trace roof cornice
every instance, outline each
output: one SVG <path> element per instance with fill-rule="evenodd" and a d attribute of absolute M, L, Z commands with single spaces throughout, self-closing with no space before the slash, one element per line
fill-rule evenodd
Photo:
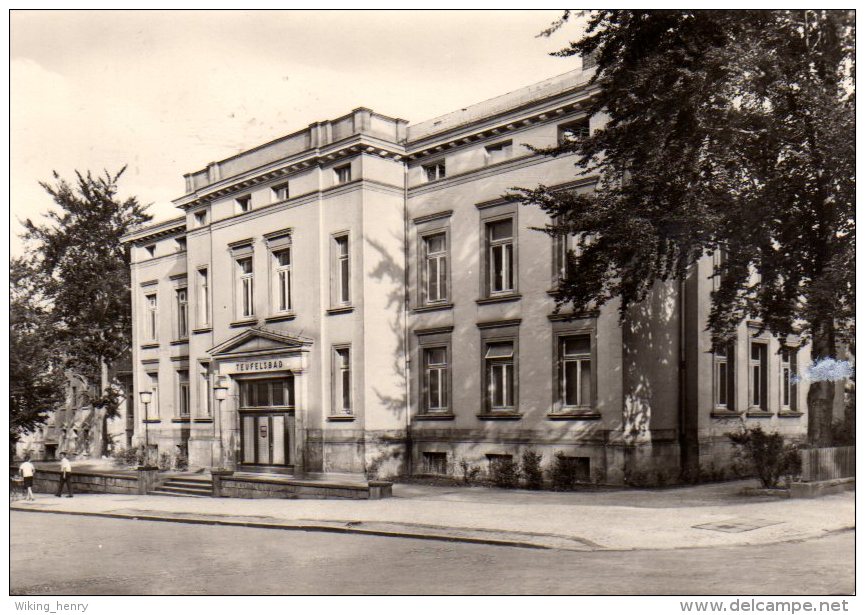
<path fill-rule="evenodd" d="M 404 146 L 365 134 L 357 134 L 326 146 L 307 150 L 293 157 L 264 165 L 235 176 L 220 180 L 172 201 L 177 207 L 185 210 L 233 193 L 238 193 L 264 183 L 270 182 L 315 167 L 336 163 L 343 159 L 358 155 L 370 155 L 399 161 L 406 156 Z"/>
<path fill-rule="evenodd" d="M 539 101 L 535 101 L 521 108 L 511 109 L 492 115 L 481 120 L 453 127 L 406 144 L 406 159 L 412 161 L 440 155 L 450 150 L 480 141 L 503 138 L 511 133 L 564 116 L 588 111 L 592 98 L 599 90 L 594 87 L 570 92 Z"/>
<path fill-rule="evenodd" d="M 177 235 L 184 234 L 186 230 L 186 215 L 157 223 L 134 230 L 122 236 L 121 243 L 140 243 L 160 238 L 171 235 Z"/>

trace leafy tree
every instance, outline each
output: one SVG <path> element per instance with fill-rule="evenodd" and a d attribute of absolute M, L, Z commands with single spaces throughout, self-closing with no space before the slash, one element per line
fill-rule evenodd
<path fill-rule="evenodd" d="M 72 185 L 54 172 L 54 183 L 39 183 L 53 199 L 59 210 L 46 213 L 47 224 L 37 225 L 27 218 L 25 240 L 35 257 L 34 267 L 38 273 L 39 291 L 47 303 L 47 341 L 61 353 L 66 367 L 90 383 L 99 383 L 99 394 L 90 400 L 95 408 L 103 410 L 103 450 L 107 444 L 107 419 L 115 417 L 121 400 L 116 388 L 104 377 L 131 346 L 131 308 L 129 254 L 120 241 L 123 235 L 152 218 L 134 196 L 121 201 L 117 196 L 117 183 L 126 167 L 113 175 L 106 171 L 101 177 L 76 172 L 76 180 Z"/>
<path fill-rule="evenodd" d="M 588 174 L 598 174 L 597 191 L 588 195 L 542 187 L 518 190 L 515 199 L 539 205 L 557 221 L 546 229 L 551 235 L 576 234 L 582 245 L 581 253 L 568 257 L 573 275 L 563 282 L 556 301 L 581 311 L 619 297 L 622 318 L 658 281 L 683 280 L 697 260 L 718 250 L 727 257 L 714 268 L 720 286 L 713 294 L 709 324 L 716 347 L 731 339 L 737 324 L 750 315 L 779 338 L 798 332 L 803 344 L 810 341 L 814 358 L 836 358 L 839 341 L 852 345 L 855 289 L 854 164 L 855 17 L 852 11 L 815 10 L 679 11 L 600 10 L 590 14 L 584 36 L 555 55 L 594 55 L 598 65 L 591 82 L 598 88 L 588 112 L 607 115 L 608 122 L 588 138 L 538 151 L 553 156 L 575 153 Z M 810 442 L 821 447 L 830 444 L 834 385 L 830 382 L 813 382 L 808 395 Z M 543 35 L 562 27 L 574 16 L 568 12 Z"/>
<path fill-rule="evenodd" d="M 22 435 L 33 431 L 47 419 L 48 412 L 63 404 L 65 397 L 65 378 L 63 370 L 47 340 L 46 331 L 47 314 L 41 303 L 34 279 L 35 273 L 26 259 L 12 259 L 10 269 L 10 421 L 10 453 L 14 452 L 14 445 Z"/>

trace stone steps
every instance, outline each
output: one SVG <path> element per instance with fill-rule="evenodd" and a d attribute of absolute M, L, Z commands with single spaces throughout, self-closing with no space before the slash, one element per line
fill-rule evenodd
<path fill-rule="evenodd" d="M 153 495 L 161 495 L 181 497 L 212 497 L 212 481 L 204 478 L 200 479 L 196 478 L 175 477 L 168 479 L 154 489 L 149 491 L 148 494 Z"/>

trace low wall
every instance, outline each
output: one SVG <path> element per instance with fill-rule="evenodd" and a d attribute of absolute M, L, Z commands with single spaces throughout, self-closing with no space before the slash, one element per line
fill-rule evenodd
<path fill-rule="evenodd" d="M 372 481 L 365 484 L 346 484 L 315 481 L 307 481 L 287 479 L 257 478 L 255 477 L 213 474 L 213 496 L 218 497 L 243 498 L 300 499 L 379 499 L 391 496 L 392 484 L 388 482 Z"/>
<path fill-rule="evenodd" d="M 801 449 L 802 468 L 801 481 L 808 482 L 827 481 L 855 477 L 855 446 L 836 447 L 809 449 Z"/>
<path fill-rule="evenodd" d="M 107 473 L 85 472 L 74 472 L 70 475 L 73 493 L 105 493 L 128 494 L 140 494 L 139 477 L 136 473 L 132 475 Z M 33 483 L 33 491 L 37 493 L 56 493 L 60 482 L 60 470 L 45 470 L 37 468 Z M 11 470 L 11 475 L 18 475 L 18 469 L 14 466 Z M 63 493 L 67 493 L 65 485 Z"/>

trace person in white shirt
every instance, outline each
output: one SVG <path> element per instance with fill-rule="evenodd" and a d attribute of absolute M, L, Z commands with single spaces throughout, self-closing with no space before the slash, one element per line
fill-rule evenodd
<path fill-rule="evenodd" d="M 26 488 L 26 501 L 34 501 L 32 489 L 33 479 L 35 472 L 35 466 L 32 464 L 30 455 L 26 455 L 23 463 L 19 467 L 19 473 L 23 480 L 23 487 Z"/>
<path fill-rule="evenodd" d="M 67 457 L 65 452 L 61 452 L 60 455 L 61 460 L 60 465 L 60 469 L 61 475 L 57 490 L 56 497 L 61 497 L 64 484 L 66 485 L 68 493 L 68 497 L 73 497 L 73 493 L 71 483 L 72 466 Z"/>

